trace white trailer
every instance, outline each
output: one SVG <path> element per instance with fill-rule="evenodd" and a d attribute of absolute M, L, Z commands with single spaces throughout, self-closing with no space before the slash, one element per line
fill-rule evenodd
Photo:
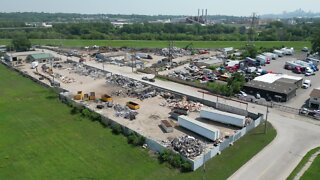
<path fill-rule="evenodd" d="M 284 52 L 280 50 L 274 50 L 273 53 L 277 55 L 279 56 L 277 57 L 283 57 L 284 56 Z"/>
<path fill-rule="evenodd" d="M 234 60 L 229 60 L 231 61 L 227 61 L 225 65 L 227 66 L 225 67 L 233 67 L 237 65 L 239 65 L 240 61 Z"/>
<path fill-rule="evenodd" d="M 305 67 L 301 65 L 296 63 L 295 61 L 287 61 L 286 60 L 285 65 L 291 66 L 292 68 L 299 67 Z"/>
<path fill-rule="evenodd" d="M 294 49 L 293 48 L 287 49 L 289 48 L 282 48 L 281 51 L 283 51 L 285 55 L 293 55 L 294 53 Z"/>
<path fill-rule="evenodd" d="M 320 60 L 315 58 L 308 57 L 306 60 L 313 63 L 314 65 L 318 66 L 320 62 Z"/>
<path fill-rule="evenodd" d="M 230 125 L 238 126 L 239 127 L 243 127 L 245 126 L 246 118 L 247 117 L 235 114 L 225 112 L 216 110 L 214 109 L 202 109 L 200 112 L 200 117 L 206 119 Z"/>
<path fill-rule="evenodd" d="M 220 138 L 220 130 L 210 126 L 204 123 L 197 121 L 186 116 L 179 116 L 178 119 L 178 124 L 183 127 L 191 131 L 209 139 L 213 141 L 214 141 Z"/>
<path fill-rule="evenodd" d="M 276 60 L 278 57 L 278 55 L 274 53 L 266 52 L 267 53 L 263 53 L 263 55 L 269 57 L 271 59 Z"/>

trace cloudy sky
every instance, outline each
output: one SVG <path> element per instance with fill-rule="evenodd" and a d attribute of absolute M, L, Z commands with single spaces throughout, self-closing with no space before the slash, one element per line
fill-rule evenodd
<path fill-rule="evenodd" d="M 144 0 L 49 0 L 1 0 L 0 12 L 5 12 L 59 12 L 76 13 L 86 13 L 93 14 L 97 13 L 112 14 L 138 14 L 157 15 L 161 14 L 178 15 L 192 15 L 197 14 L 197 9 L 208 9 L 208 14 L 213 15 L 221 14 L 224 15 L 233 15 L 248 16 L 254 12 L 259 14 L 280 13 L 284 11 L 292 11 L 300 8 L 306 11 L 311 11 L 316 12 L 320 11 L 320 0 L 221 0 Z"/>

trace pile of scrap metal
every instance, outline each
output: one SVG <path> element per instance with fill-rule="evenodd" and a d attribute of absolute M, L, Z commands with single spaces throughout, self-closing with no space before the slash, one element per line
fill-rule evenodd
<path fill-rule="evenodd" d="M 191 55 L 191 51 L 175 47 L 170 48 L 172 49 L 166 48 L 160 49 L 155 52 L 155 54 L 162 56 L 169 56 L 170 54 L 174 57 L 179 57 Z"/>
<path fill-rule="evenodd" d="M 131 97 L 135 97 L 141 100 L 142 100 L 154 97 L 158 95 L 158 91 L 155 88 L 148 86 L 147 87 L 139 89 L 132 90 L 128 90 L 128 95 Z"/>
<path fill-rule="evenodd" d="M 119 104 L 115 104 L 113 108 L 114 108 L 115 112 L 115 116 L 118 117 L 123 117 L 123 118 L 132 120 L 136 119 L 136 117 L 138 114 L 138 112 L 133 110 L 131 110 L 126 106 L 122 106 Z"/>
<path fill-rule="evenodd" d="M 253 119 L 249 117 L 246 117 L 245 122 L 245 126 L 246 126 L 252 123 L 253 121 Z"/>
<path fill-rule="evenodd" d="M 167 102 L 169 103 L 168 106 L 170 108 L 173 110 L 176 109 L 184 109 L 191 112 L 199 112 L 203 106 L 204 105 L 198 102 L 188 101 L 187 102 L 186 97 L 183 97 L 182 100 L 173 99 L 172 101 L 172 99 L 168 99 Z"/>
<path fill-rule="evenodd" d="M 76 82 L 74 78 L 72 78 L 65 76 L 59 75 L 61 74 L 56 73 L 55 76 L 55 78 L 59 79 L 60 81 L 66 84 L 71 83 L 72 83 Z"/>
<path fill-rule="evenodd" d="M 134 80 L 131 79 L 123 76 L 114 74 L 114 75 L 107 77 L 107 83 L 109 83 L 128 89 L 133 89 L 138 88 L 136 89 L 143 88 L 144 88 L 144 86 L 141 82 Z"/>
<path fill-rule="evenodd" d="M 103 71 L 90 67 L 84 65 L 80 63 L 72 63 L 72 69 L 73 73 L 74 73 L 84 76 L 89 76 L 95 79 L 99 79 L 105 76 L 105 73 Z"/>
<path fill-rule="evenodd" d="M 204 143 L 203 143 L 199 140 L 191 136 L 182 136 L 184 137 L 174 138 L 171 142 L 171 146 L 175 151 L 179 152 L 182 156 L 193 159 L 194 158 L 200 155 L 201 155 L 205 148 Z"/>

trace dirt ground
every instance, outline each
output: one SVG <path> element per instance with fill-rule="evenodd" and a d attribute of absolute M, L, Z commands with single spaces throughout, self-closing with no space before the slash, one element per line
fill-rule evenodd
<path fill-rule="evenodd" d="M 173 125 L 177 125 L 177 122 L 169 117 L 170 108 L 166 106 L 159 105 L 167 101 L 159 95 L 153 98 L 146 99 L 142 101 L 136 98 L 117 96 L 112 96 L 114 104 L 118 104 L 125 106 L 126 102 L 131 101 L 138 103 L 141 108 L 137 110 L 138 114 L 135 120 L 131 121 L 122 117 L 116 117 L 115 112 L 113 108 L 105 108 L 101 110 L 96 108 L 97 105 L 103 103 L 98 103 L 91 101 L 82 102 L 88 106 L 100 113 L 110 118 L 127 127 L 140 133 L 145 136 L 160 142 L 177 137 L 186 135 L 190 135 L 207 142 L 210 145 L 209 141 L 187 130 L 177 126 L 172 133 L 165 133 L 160 127 L 161 120 L 167 120 L 171 121 Z M 95 78 L 78 74 L 73 69 L 71 64 L 61 63 L 64 67 L 59 69 L 54 68 L 54 73 L 59 74 L 63 77 L 67 77 L 68 79 L 72 79 L 71 83 L 63 83 L 62 78 L 54 79 L 60 83 L 61 87 L 69 91 L 72 98 L 78 91 L 82 91 L 85 93 L 95 92 L 97 98 L 100 98 L 102 94 L 112 95 L 114 91 L 125 90 L 121 87 L 116 86 L 107 82 L 104 76 Z M 232 135 L 236 129 L 236 128 L 213 122 L 201 119 L 199 119 L 200 113 L 198 112 L 192 112 L 189 116 L 219 129 L 222 135 Z M 20 66 L 20 70 L 26 72 L 37 79 L 41 76 L 35 74 L 35 69 L 31 69 L 30 64 L 25 64 Z M 39 72 L 49 77 L 49 75 L 38 68 Z M 45 78 L 44 82 L 49 83 Z M 42 63 L 38 66 L 41 67 Z"/>

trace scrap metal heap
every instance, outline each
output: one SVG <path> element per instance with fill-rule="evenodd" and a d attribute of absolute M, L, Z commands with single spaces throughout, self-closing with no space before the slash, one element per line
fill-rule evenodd
<path fill-rule="evenodd" d="M 180 153 L 184 157 L 193 159 L 203 153 L 205 147 L 204 143 L 197 139 L 191 136 L 182 136 L 184 137 L 174 138 L 171 142 L 171 144 L 170 144 L 173 149 L 174 150 Z"/>
<path fill-rule="evenodd" d="M 77 63 L 71 62 L 73 63 L 69 63 L 72 65 L 71 72 L 84 76 L 89 76 L 95 79 L 99 79 L 106 76 L 106 75 L 103 71 L 99 70 L 98 70 L 95 68 L 90 67 L 86 66 L 81 63 Z"/>
<path fill-rule="evenodd" d="M 144 86 L 141 82 L 133 80 L 129 78 L 119 75 L 114 74 L 114 75 L 107 77 L 107 83 L 109 83 L 122 87 L 126 89 L 133 89 L 133 88 L 135 89 L 144 88 Z"/>
<path fill-rule="evenodd" d="M 132 120 L 136 119 L 136 117 L 138 114 L 138 112 L 133 110 L 131 110 L 126 106 L 121 106 L 120 104 L 116 104 L 114 105 L 115 115 L 117 117 L 123 117 L 123 118 Z"/>
<path fill-rule="evenodd" d="M 155 53 L 156 54 L 161 56 L 165 56 L 166 57 L 170 55 L 170 54 L 174 57 L 180 57 L 187 56 L 191 55 L 191 51 L 175 47 L 171 48 L 171 53 L 169 48 L 158 49 Z"/>
<path fill-rule="evenodd" d="M 158 95 L 159 93 L 157 89 L 148 85 L 142 83 L 138 81 L 130 79 L 131 78 L 124 77 L 120 75 L 113 75 L 108 77 L 107 78 L 107 83 L 108 83 L 121 87 L 125 89 L 125 91 L 120 90 L 116 92 L 113 92 L 112 96 L 113 95 L 126 97 L 126 96 L 138 98 L 138 99 L 142 100 L 154 97 Z"/>
<path fill-rule="evenodd" d="M 169 108 L 174 109 L 178 108 L 181 109 L 185 109 L 191 112 L 200 112 L 200 111 L 203 106 L 204 105 L 198 102 L 188 101 L 187 102 L 187 98 L 185 96 L 181 99 L 183 100 L 173 99 L 169 99 L 167 100 L 168 106 Z"/>

